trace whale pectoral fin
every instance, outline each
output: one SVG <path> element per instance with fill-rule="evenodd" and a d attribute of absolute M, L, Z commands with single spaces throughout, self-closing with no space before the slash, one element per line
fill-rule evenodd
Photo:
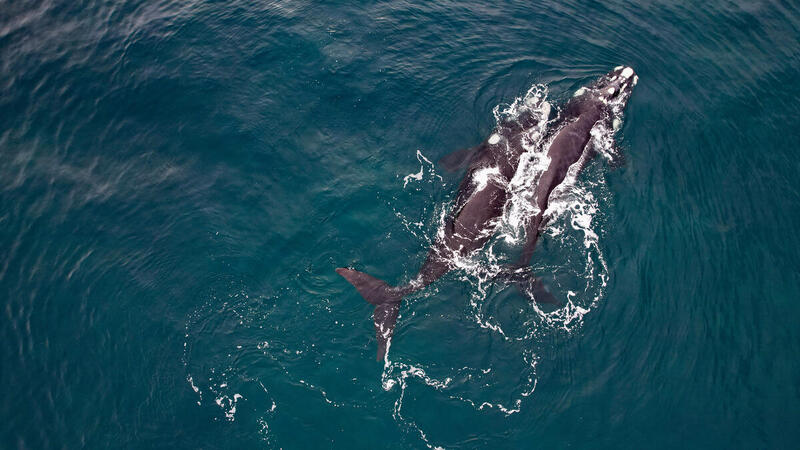
<path fill-rule="evenodd" d="M 520 258 L 518 262 L 518 266 L 526 266 L 530 262 L 542 230 L 550 219 L 550 215 L 544 215 L 540 213 L 540 215 L 534 218 L 528 226 L 526 233 L 526 241 Z"/>
<path fill-rule="evenodd" d="M 444 156 L 438 161 L 439 165 L 449 172 L 454 172 L 466 168 L 472 160 L 476 153 L 484 147 L 484 143 L 479 145 L 472 147 L 455 151 Z"/>

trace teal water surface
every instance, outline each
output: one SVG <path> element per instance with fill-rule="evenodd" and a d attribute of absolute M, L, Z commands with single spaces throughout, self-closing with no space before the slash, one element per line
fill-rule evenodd
<path fill-rule="evenodd" d="M 800 170 L 797 146 L 800 124 L 800 5 L 784 1 L 435 2 L 185 1 L 32 1 L 0 4 L 0 448 L 797 448 L 800 437 Z M 616 140 L 623 165 L 596 158 L 577 182 L 573 206 L 543 238 L 532 262 L 575 307 L 569 316 L 531 304 L 515 291 L 457 270 L 404 303 L 388 362 L 376 362 L 372 309 L 333 269 L 350 265 L 397 284 L 414 276 L 460 181 L 435 163 L 449 152 L 479 143 L 495 128 L 494 108 L 501 110 L 536 85 L 546 86 L 551 104 L 560 105 L 574 90 L 622 63 L 634 67 L 640 77 Z M 497 245 L 492 252 L 513 258 L 519 248 Z M 589 229 L 574 226 L 588 210 Z"/>

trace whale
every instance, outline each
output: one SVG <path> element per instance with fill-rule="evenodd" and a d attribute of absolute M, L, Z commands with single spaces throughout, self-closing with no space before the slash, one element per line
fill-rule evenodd
<path fill-rule="evenodd" d="M 519 167 L 522 156 L 528 150 L 523 143 L 526 133 L 538 124 L 537 119 L 532 113 L 522 113 L 517 120 L 500 122 L 489 137 L 476 146 L 452 153 L 439 161 L 446 170 L 467 170 L 457 189 L 454 203 L 416 276 L 405 284 L 393 286 L 380 279 L 348 267 L 339 267 L 335 271 L 351 284 L 366 301 L 374 306 L 373 320 L 378 345 L 376 359 L 384 359 L 394 331 L 403 298 L 424 288 L 455 268 L 454 258 L 468 255 L 482 248 L 493 236 L 511 194 L 508 187 Z M 518 261 L 504 269 L 500 275 L 515 283 L 535 301 L 542 303 L 558 303 L 539 277 L 528 268 L 538 240 L 547 223 L 547 208 L 550 195 L 565 179 L 571 167 L 578 164 L 578 173 L 596 154 L 591 141 L 591 130 L 601 122 L 615 130 L 619 127 L 618 115 L 625 107 L 634 87 L 638 82 L 638 76 L 631 67 L 618 66 L 588 85 L 580 88 L 565 104 L 547 136 L 543 140 L 549 163 L 532 189 L 537 213 L 527 221 L 524 243 Z"/>

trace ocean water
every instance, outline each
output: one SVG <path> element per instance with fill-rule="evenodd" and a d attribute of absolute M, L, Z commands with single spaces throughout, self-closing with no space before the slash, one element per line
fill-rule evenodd
<path fill-rule="evenodd" d="M 0 448 L 733 448 L 797 448 L 800 434 L 800 169 L 797 157 L 800 120 L 800 5 L 790 1 L 427 2 L 193 1 L 31 1 L 0 4 Z M 634 67 L 640 77 L 614 141 L 602 141 L 603 152 L 554 199 L 558 211 L 531 262 L 566 305 L 555 309 L 530 303 L 514 289 L 485 277 L 482 269 L 519 254 L 512 207 L 492 244 L 433 285 L 405 301 L 387 361 L 376 362 L 372 309 L 333 269 L 348 265 L 398 284 L 414 277 L 455 194 L 461 175 L 443 171 L 438 158 L 485 140 L 500 119 L 533 94 L 557 108 L 577 89 L 621 63 Z"/>

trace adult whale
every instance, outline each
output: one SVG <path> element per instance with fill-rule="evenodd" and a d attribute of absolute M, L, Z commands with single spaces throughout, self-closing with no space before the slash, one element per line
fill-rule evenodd
<path fill-rule="evenodd" d="M 381 280 L 350 268 L 337 268 L 336 272 L 350 282 L 367 301 L 375 306 L 373 317 L 378 344 L 377 359 L 383 359 L 394 329 L 402 298 L 427 286 L 455 267 L 452 263 L 454 255 L 464 256 L 483 247 L 492 236 L 509 196 L 507 188 L 517 170 L 522 154 L 526 151 L 523 141 L 526 132 L 535 125 L 535 118 L 529 114 L 521 116 L 518 121 L 501 124 L 487 140 L 477 146 L 445 158 L 443 162 L 451 168 L 468 166 L 467 172 L 460 184 L 454 206 L 416 277 L 405 285 L 392 286 Z M 504 274 L 516 281 L 527 281 L 533 292 L 534 300 L 547 303 L 554 300 L 527 268 L 545 221 L 549 195 L 565 178 L 570 167 L 575 164 L 582 166 L 594 155 L 590 142 L 592 128 L 600 121 L 612 121 L 612 108 L 623 109 L 638 79 L 632 68 L 619 66 L 590 85 L 579 89 L 566 105 L 557 124 L 552 127 L 554 133 L 542 141 L 548 143 L 547 154 L 549 162 L 533 191 L 538 213 L 530 219 L 526 234 L 526 241 L 517 267 L 510 268 Z"/>

